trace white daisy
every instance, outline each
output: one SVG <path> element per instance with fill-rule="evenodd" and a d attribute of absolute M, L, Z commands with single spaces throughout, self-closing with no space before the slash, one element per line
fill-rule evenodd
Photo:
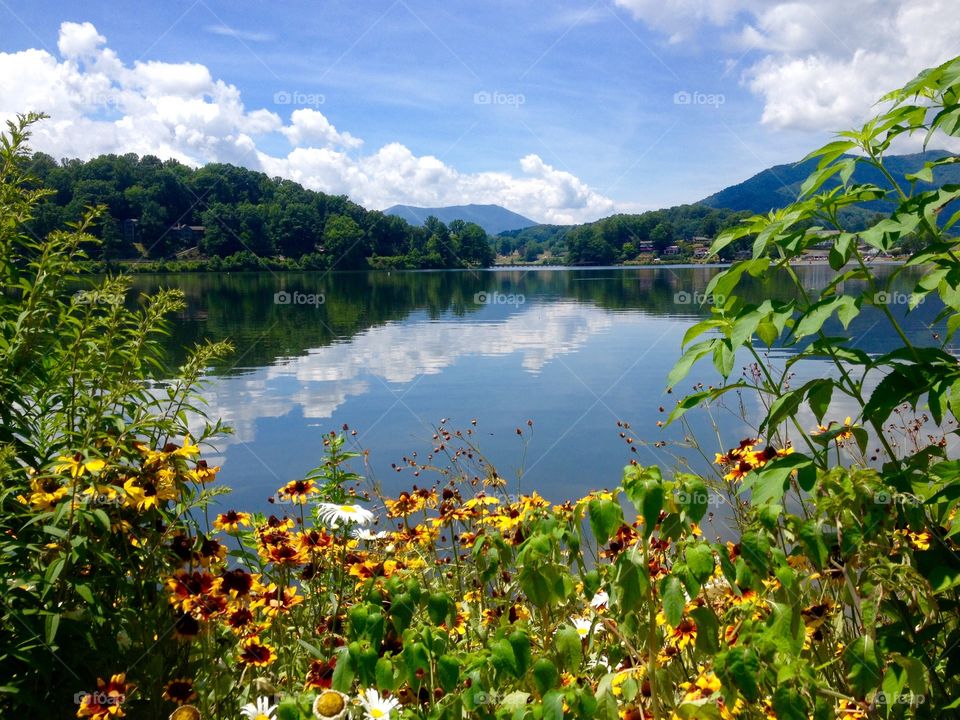
<path fill-rule="evenodd" d="M 375 689 L 370 688 L 364 691 L 359 700 L 361 705 L 365 711 L 367 720 L 389 720 L 391 716 L 391 712 L 399 705 L 399 701 L 395 698 L 385 698 L 380 696 L 379 692 Z"/>
<path fill-rule="evenodd" d="M 609 603 L 609 596 L 607 592 L 603 590 L 599 590 L 593 597 L 590 602 L 591 608 L 598 609 L 607 607 Z"/>
<path fill-rule="evenodd" d="M 584 618 L 573 618 L 571 623 L 581 638 L 586 638 L 589 634 L 593 623 L 591 620 Z"/>
<path fill-rule="evenodd" d="M 365 528 L 356 528 L 350 533 L 355 539 L 370 542 L 379 541 L 385 539 L 388 535 L 388 533 L 384 531 L 377 532 L 375 533 Z"/>
<path fill-rule="evenodd" d="M 249 703 L 241 708 L 240 712 L 249 720 L 276 720 L 274 713 L 276 709 L 277 705 L 271 705 L 268 697 L 261 696 L 257 698 L 256 703 Z"/>
<path fill-rule="evenodd" d="M 336 523 L 350 524 L 353 523 L 361 525 L 367 524 L 373 521 L 374 517 L 373 513 L 358 505 L 326 503 L 319 503 L 317 506 L 317 515 L 319 519 L 328 525 Z"/>

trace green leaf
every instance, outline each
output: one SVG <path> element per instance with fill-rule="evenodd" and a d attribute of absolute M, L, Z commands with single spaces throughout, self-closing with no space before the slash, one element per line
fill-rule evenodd
<path fill-rule="evenodd" d="M 582 640 L 577 630 L 573 626 L 565 625 L 558 630 L 554 637 L 554 645 L 561 667 L 570 672 L 575 672 L 579 670 L 582 658 Z"/>
<path fill-rule="evenodd" d="M 460 664 L 458 660 L 455 656 L 448 654 L 443 654 L 437 660 L 437 673 L 440 685 L 445 692 L 451 692 L 459 685 L 460 671 Z"/>
<path fill-rule="evenodd" d="M 623 514 L 619 503 L 605 499 L 593 498 L 588 505 L 588 515 L 592 532 L 600 545 L 606 544 L 608 540 L 624 522 Z"/>
<path fill-rule="evenodd" d="M 711 656 L 720 651 L 719 638 L 719 622 L 713 611 L 709 607 L 701 606 L 692 609 L 690 613 L 697 627 L 696 648 L 699 652 Z"/>
<path fill-rule="evenodd" d="M 734 646 L 726 652 L 723 665 L 719 673 L 720 677 L 736 687 L 749 702 L 757 702 L 760 695 L 759 685 L 760 665 L 760 660 L 756 652 L 751 648 L 740 646 Z"/>
<path fill-rule="evenodd" d="M 542 696 L 546 694 L 550 689 L 557 687 L 560 678 L 560 674 L 553 661 L 547 658 L 540 658 L 534 664 L 532 670 L 533 679 L 538 692 Z"/>
<path fill-rule="evenodd" d="M 597 708 L 593 718 L 596 720 L 620 720 L 620 715 L 617 701 L 612 692 L 608 689 L 600 693 L 599 688 L 596 696 L 597 704 Z"/>
<path fill-rule="evenodd" d="M 713 338 L 693 345 L 686 349 L 683 354 L 671 370 L 667 379 L 667 387 L 673 387 L 683 379 L 687 375 L 694 364 L 703 357 L 714 350 L 715 345 L 719 342 L 719 338 Z"/>
<path fill-rule="evenodd" d="M 782 499 L 788 487 L 788 481 L 793 472 L 812 465 L 813 461 L 805 455 L 800 453 L 794 453 L 784 457 L 773 460 L 761 468 L 752 472 L 744 481 L 744 489 L 751 490 L 751 499 L 754 504 L 758 505 L 777 504 Z"/>
<path fill-rule="evenodd" d="M 659 515 L 664 505 L 664 501 L 665 497 L 663 485 L 655 480 L 649 480 L 644 485 L 644 491 L 642 501 L 641 511 L 644 522 L 643 532 L 647 538 L 651 534 L 659 519 Z"/>
<path fill-rule="evenodd" d="M 563 720 L 564 716 L 563 707 L 563 694 L 558 690 L 550 690 L 543 698 L 542 704 L 543 706 L 543 713 L 542 720 Z"/>
<path fill-rule="evenodd" d="M 661 595 L 661 599 L 664 615 L 668 624 L 675 628 L 679 624 L 682 618 L 686 602 L 683 590 L 682 585 L 679 579 L 673 576 L 669 576 L 662 581 L 660 589 Z"/>
<path fill-rule="evenodd" d="M 774 711 L 778 720 L 808 720 L 809 716 L 807 703 L 803 696 L 794 688 L 782 685 L 777 687 L 773 694 L 772 701 Z"/>
<path fill-rule="evenodd" d="M 276 714 L 277 720 L 301 720 L 301 712 L 295 700 L 286 700 L 278 705 L 276 709 Z"/>
<path fill-rule="evenodd" d="M 517 630 L 509 635 L 508 640 L 513 650 L 516 663 L 517 673 L 518 677 L 522 677 L 527 671 L 530 666 L 531 660 L 531 645 L 529 636 L 523 630 Z"/>
<path fill-rule="evenodd" d="M 687 548 L 685 555 L 687 565 L 691 573 L 701 586 L 712 576 L 715 566 L 715 560 L 711 547 L 705 543 L 701 543 Z"/>
<path fill-rule="evenodd" d="M 863 697 L 880 685 L 882 680 L 881 663 L 874 641 L 869 636 L 863 635 L 847 645 L 843 653 L 843 658 L 847 668 L 847 678 L 857 695 Z"/>

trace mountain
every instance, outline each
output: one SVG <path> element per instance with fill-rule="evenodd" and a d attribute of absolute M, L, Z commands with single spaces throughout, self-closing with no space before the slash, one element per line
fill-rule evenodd
<path fill-rule="evenodd" d="M 765 213 L 771 209 L 783 207 L 796 199 L 803 181 L 816 169 L 817 158 L 808 161 L 771 167 L 738 184 L 726 188 L 698 202 L 711 207 Z M 885 156 L 884 163 L 893 176 L 901 183 L 905 174 L 915 172 L 922 168 L 924 164 L 953 154 L 943 150 L 931 150 L 922 153 Z M 861 183 L 873 183 L 888 190 L 892 186 L 878 170 L 859 163 L 851 181 Z M 935 170 L 936 185 L 960 182 L 960 164 L 942 166 Z M 878 212 L 889 212 L 895 208 L 890 199 L 870 204 Z M 836 176 L 823 187 L 829 189 L 840 183 Z M 931 184 L 919 183 L 917 188 L 924 189 L 934 188 Z"/>
<path fill-rule="evenodd" d="M 534 221 L 498 205 L 484 205 L 470 204 L 468 205 L 427 208 L 404 205 L 394 205 L 383 212 L 386 214 L 400 217 L 413 225 L 420 226 L 431 215 L 446 223 L 459 219 L 480 225 L 488 234 L 495 235 L 505 231 L 527 228 L 539 224 Z"/>

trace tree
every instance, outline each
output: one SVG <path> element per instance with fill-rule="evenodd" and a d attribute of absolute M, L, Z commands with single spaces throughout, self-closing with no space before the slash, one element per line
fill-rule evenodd
<path fill-rule="evenodd" d="M 329 269 L 359 269 L 365 267 L 365 262 L 367 246 L 363 229 L 350 217 L 342 215 L 333 215 L 328 218 L 324 227 L 321 250 L 325 256 Z"/>

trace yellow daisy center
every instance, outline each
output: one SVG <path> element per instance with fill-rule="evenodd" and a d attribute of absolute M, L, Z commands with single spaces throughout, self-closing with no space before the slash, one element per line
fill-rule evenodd
<path fill-rule="evenodd" d="M 350 505 L 341 505 L 340 508 L 341 511 L 347 513 L 352 513 L 356 512 L 356 508 L 354 506 Z"/>
<path fill-rule="evenodd" d="M 382 710 L 378 708 L 373 708 L 369 713 L 371 717 L 376 718 L 381 718 L 386 716 L 386 713 Z"/>
<path fill-rule="evenodd" d="M 335 717 L 344 707 L 344 702 L 341 696 L 337 693 L 328 691 L 323 693 L 318 697 L 315 708 L 321 717 Z"/>

